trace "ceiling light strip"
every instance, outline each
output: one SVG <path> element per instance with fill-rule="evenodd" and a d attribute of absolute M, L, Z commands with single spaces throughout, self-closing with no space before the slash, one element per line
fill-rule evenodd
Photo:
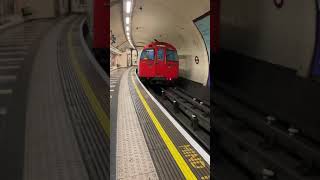
<path fill-rule="evenodd" d="M 131 21 L 130 20 L 132 16 L 133 4 L 133 0 L 123 0 L 123 7 L 124 11 L 123 9 L 124 14 L 123 12 L 124 24 L 124 28 L 127 39 L 129 43 L 132 47 L 133 48 L 135 49 L 135 47 L 132 42 L 131 38 L 130 34 L 131 36 L 131 27 L 130 29 L 131 25 Z"/>

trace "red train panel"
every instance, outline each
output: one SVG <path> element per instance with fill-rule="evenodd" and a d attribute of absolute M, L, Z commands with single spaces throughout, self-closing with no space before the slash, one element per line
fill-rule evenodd
<path fill-rule="evenodd" d="M 93 47 L 96 48 L 107 48 L 107 47 L 109 44 L 109 32 L 107 31 L 109 28 L 110 21 L 109 19 L 110 13 L 109 0 L 94 0 L 93 9 L 94 16 L 93 19 Z"/>
<path fill-rule="evenodd" d="M 176 49 L 175 47 L 167 43 L 161 42 L 154 42 L 144 47 L 140 57 L 138 72 L 139 77 L 143 78 L 152 79 L 170 80 L 174 80 L 178 78 L 179 70 L 179 61 Z"/>
<path fill-rule="evenodd" d="M 220 0 L 213 0 L 213 18 L 211 19 L 213 26 L 212 25 L 213 31 L 213 53 L 217 53 L 219 50 L 220 46 Z"/>

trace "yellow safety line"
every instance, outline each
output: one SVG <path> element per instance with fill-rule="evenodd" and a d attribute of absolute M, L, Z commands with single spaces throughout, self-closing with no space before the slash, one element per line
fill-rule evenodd
<path fill-rule="evenodd" d="M 71 31 L 74 25 L 74 23 L 68 33 L 68 48 L 70 49 L 70 53 L 71 57 L 70 58 L 73 65 L 76 73 L 80 81 L 86 95 L 99 121 L 108 137 L 109 137 L 110 133 L 110 129 L 109 122 L 110 122 L 109 118 L 103 109 L 97 98 L 94 93 L 91 87 L 89 82 L 84 74 L 81 70 L 81 68 L 79 64 L 76 59 L 75 51 L 72 45 L 72 36 Z"/>
<path fill-rule="evenodd" d="M 168 135 L 163 128 L 156 117 L 144 98 L 141 93 L 134 80 L 133 75 L 132 77 L 132 81 L 135 89 L 140 99 L 144 106 L 161 137 L 166 145 L 170 152 L 180 169 L 187 180 L 195 180 L 197 179 L 193 172 L 191 170 L 188 165 L 183 158 Z"/>

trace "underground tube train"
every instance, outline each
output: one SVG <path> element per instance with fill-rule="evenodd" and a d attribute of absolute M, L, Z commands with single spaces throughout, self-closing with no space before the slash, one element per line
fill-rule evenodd
<path fill-rule="evenodd" d="M 157 80 L 170 82 L 175 80 L 178 78 L 179 70 L 179 61 L 176 48 L 172 45 L 168 43 L 156 41 L 144 46 L 142 53 L 141 51 L 138 69 L 138 75 L 140 79 L 145 80 Z"/>

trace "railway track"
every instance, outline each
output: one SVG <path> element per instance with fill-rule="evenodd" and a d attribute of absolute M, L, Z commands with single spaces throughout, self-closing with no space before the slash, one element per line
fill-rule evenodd
<path fill-rule="evenodd" d="M 170 113 L 196 140 L 208 151 L 210 151 L 210 103 L 193 96 L 184 90 L 178 87 L 174 87 L 162 86 L 150 84 L 144 84 L 152 94 L 156 96 L 158 100 Z"/>
<path fill-rule="evenodd" d="M 275 179 L 280 180 L 284 179 L 301 180 L 314 180 L 320 178 L 319 168 L 320 158 L 319 144 L 306 137 L 299 129 L 288 124 L 270 115 L 259 112 L 248 106 L 242 103 L 235 98 L 225 93 L 222 89 L 216 88 L 214 95 L 214 126 L 213 131 L 217 136 L 215 145 L 231 158 L 234 165 L 243 171 L 248 175 L 248 179 Z"/>

